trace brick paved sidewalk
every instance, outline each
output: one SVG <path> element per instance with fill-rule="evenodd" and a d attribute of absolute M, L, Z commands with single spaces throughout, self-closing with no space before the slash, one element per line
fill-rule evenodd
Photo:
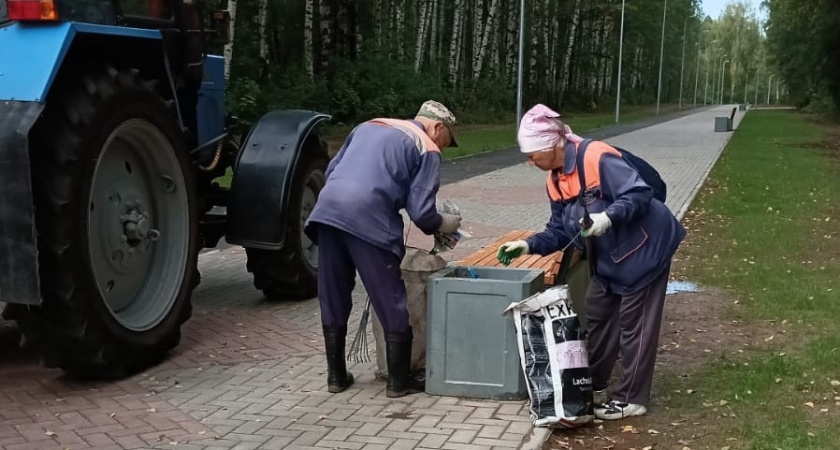
<path fill-rule="evenodd" d="M 60 372 L 41 368 L 31 355 L 3 346 L 0 352 L 0 449 L 202 449 L 322 449 L 326 448 L 373 449 L 481 449 L 539 447 L 546 430 L 532 430 L 526 401 L 496 402 L 418 395 L 394 400 L 384 397 L 385 382 L 374 379 L 374 363 L 350 365 L 357 383 L 343 394 L 331 395 L 326 392 L 325 367 L 317 301 L 269 303 L 253 288 L 242 249 L 231 248 L 201 256 L 202 283 L 194 295 L 196 315 L 184 328 L 182 343 L 165 362 L 146 373 L 118 383 L 82 383 L 65 380 Z M 513 228 L 542 230 L 549 211 L 544 189 L 544 173 L 521 164 L 444 186 L 439 198 L 450 198 L 464 210 L 466 228 L 476 236 L 445 256 L 450 259 L 462 257 Z M 608 139 L 646 158 L 660 170 L 669 186 L 669 207 L 682 213 L 732 133 L 712 133 L 714 115 L 726 115 L 731 108 L 721 107 Z M 354 333 L 365 294 L 360 284 L 353 296 L 356 304 L 350 329 Z M 412 229 L 409 245 L 431 249 L 431 239 Z M 736 115 L 736 127 L 743 114 Z"/>

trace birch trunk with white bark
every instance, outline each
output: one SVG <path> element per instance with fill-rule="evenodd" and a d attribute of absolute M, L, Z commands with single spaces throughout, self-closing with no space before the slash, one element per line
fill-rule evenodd
<path fill-rule="evenodd" d="M 314 0 L 306 0 L 305 6 L 304 29 L 304 63 L 306 72 L 310 79 L 314 78 L 313 38 L 314 14 Z"/>
<path fill-rule="evenodd" d="M 580 0 L 575 0 L 575 4 L 570 27 L 569 36 L 560 73 L 559 85 L 560 87 L 558 98 L 558 105 L 562 105 L 564 97 L 569 85 L 569 70 L 576 37 L 580 13 Z"/>
<path fill-rule="evenodd" d="M 332 11 L 330 5 L 329 0 L 320 0 L 319 11 L 319 34 L 321 38 L 320 47 L 320 61 L 319 61 L 322 75 L 328 73 L 332 39 Z"/>
<path fill-rule="evenodd" d="M 267 31 L 268 0 L 260 0 L 258 7 L 259 37 L 259 52 L 261 64 L 260 70 L 261 76 L 264 76 L 269 65 L 268 56 L 269 51 Z"/>
<path fill-rule="evenodd" d="M 404 40 L 405 18 L 405 4 L 406 0 L 397 0 L 396 15 L 396 22 L 397 44 L 398 48 L 397 52 L 399 60 L 403 61 L 404 53 Z"/>
<path fill-rule="evenodd" d="M 477 58 L 474 59 L 473 76 L 473 81 L 477 82 L 481 75 L 482 70 L 488 47 L 492 36 L 495 32 L 495 22 L 498 15 L 499 4 L 499 0 L 492 0 L 486 22 L 483 27 L 483 32 L 481 37 L 481 41 Z"/>
<path fill-rule="evenodd" d="M 418 32 L 415 47 L 414 69 L 418 74 L 423 62 L 423 56 L 425 48 L 425 40 L 429 15 L 429 0 L 418 0 L 419 4 L 418 25 Z"/>
<path fill-rule="evenodd" d="M 230 42 L 224 46 L 223 53 L 225 60 L 225 79 L 229 81 L 233 56 L 233 52 L 235 33 L 236 14 L 237 4 L 237 0 L 228 0 L 228 9 L 230 16 L 229 32 L 230 38 Z"/>
<path fill-rule="evenodd" d="M 540 3 L 534 3 L 531 17 L 535 18 L 534 21 L 538 24 L 535 30 L 531 34 L 531 48 L 529 66 L 529 87 L 532 92 L 536 89 L 538 74 L 539 44 L 539 39 L 540 33 L 536 32 L 541 24 L 542 15 L 539 7 Z"/>
<path fill-rule="evenodd" d="M 509 78 L 514 79 L 516 75 L 518 52 L 519 33 L 524 32 L 519 29 L 519 8 L 520 2 L 516 0 L 508 0 L 508 15 L 506 39 L 505 45 L 506 51 L 506 73 Z"/>
<path fill-rule="evenodd" d="M 452 87 L 457 86 L 458 78 L 458 71 L 460 63 L 460 55 L 462 48 L 461 44 L 463 31 L 464 15 L 464 4 L 465 0 L 455 0 L 452 32 L 449 53 L 449 82 Z"/>

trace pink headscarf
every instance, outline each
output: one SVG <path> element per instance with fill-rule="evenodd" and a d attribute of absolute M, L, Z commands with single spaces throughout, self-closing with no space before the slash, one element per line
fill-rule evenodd
<path fill-rule="evenodd" d="M 571 128 L 559 121 L 560 114 L 541 104 L 537 104 L 528 111 L 521 120 L 517 138 L 522 153 L 530 153 L 551 148 L 563 138 L 569 141 L 578 143 L 584 140 L 572 132 Z"/>

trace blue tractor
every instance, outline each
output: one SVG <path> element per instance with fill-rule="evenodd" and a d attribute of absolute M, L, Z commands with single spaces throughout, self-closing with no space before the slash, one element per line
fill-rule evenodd
<path fill-rule="evenodd" d="M 16 321 L 26 341 L 42 351 L 44 364 L 81 377 L 120 378 L 154 364 L 179 343 L 182 324 L 192 316 L 191 295 L 201 279 L 196 266 L 200 249 L 216 247 L 221 241 L 245 247 L 255 286 L 270 298 L 301 299 L 317 296 L 317 249 L 301 231 L 324 183 L 329 159 L 325 143 L 316 133 L 316 126 L 331 117 L 305 110 L 272 110 L 239 134 L 235 119 L 225 112 L 225 58 L 208 53 L 228 42 L 228 12 L 206 6 L 203 0 L 0 0 L 0 217 L 0 306 L 6 319 Z M 222 188 L 217 180 L 232 169 L 231 186 Z"/>

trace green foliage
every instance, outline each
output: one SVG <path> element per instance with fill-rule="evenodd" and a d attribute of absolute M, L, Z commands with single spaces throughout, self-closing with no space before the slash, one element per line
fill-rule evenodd
<path fill-rule="evenodd" d="M 352 124 L 376 116 L 410 116 L 423 100 L 433 98 L 449 105 L 463 123 L 508 123 L 516 108 L 519 0 L 501 0 L 484 53 L 480 47 L 483 28 L 489 22 L 491 0 L 465 1 L 459 42 L 452 46 L 457 1 L 445 0 L 373 0 L 364 3 L 345 0 L 310 0 L 312 13 L 306 21 L 307 0 L 268 0 L 264 28 L 260 26 L 260 0 L 238 0 L 231 77 L 229 83 L 229 108 L 247 124 L 272 108 L 309 108 L 333 114 L 336 124 Z M 610 0 L 553 0 L 549 2 L 527 2 L 526 16 L 523 106 L 541 102 L 564 112 L 592 113 L 611 110 L 615 102 L 620 4 Z M 663 0 L 627 3 L 622 82 L 623 105 L 650 105 L 656 101 Z M 699 20 L 686 18 L 699 9 L 700 0 L 669 0 L 665 34 L 662 103 L 676 103 L 679 88 L 683 35 L 685 30 L 685 58 L 684 101 L 695 73 Z M 418 48 L 424 7 L 437 4 L 436 15 L 426 15 L 427 35 Z M 574 35 L 570 34 L 576 12 L 578 19 Z M 479 59 L 482 64 L 480 74 L 474 73 Z M 305 39 L 307 27 L 311 27 L 310 40 Z M 457 58 L 451 59 L 456 48 Z"/>
<path fill-rule="evenodd" d="M 840 82 L 837 75 L 840 69 L 840 5 L 834 0 L 764 0 L 769 9 L 767 28 L 768 48 L 772 62 L 784 81 L 794 104 L 812 111 L 836 114 L 840 106 Z"/>

